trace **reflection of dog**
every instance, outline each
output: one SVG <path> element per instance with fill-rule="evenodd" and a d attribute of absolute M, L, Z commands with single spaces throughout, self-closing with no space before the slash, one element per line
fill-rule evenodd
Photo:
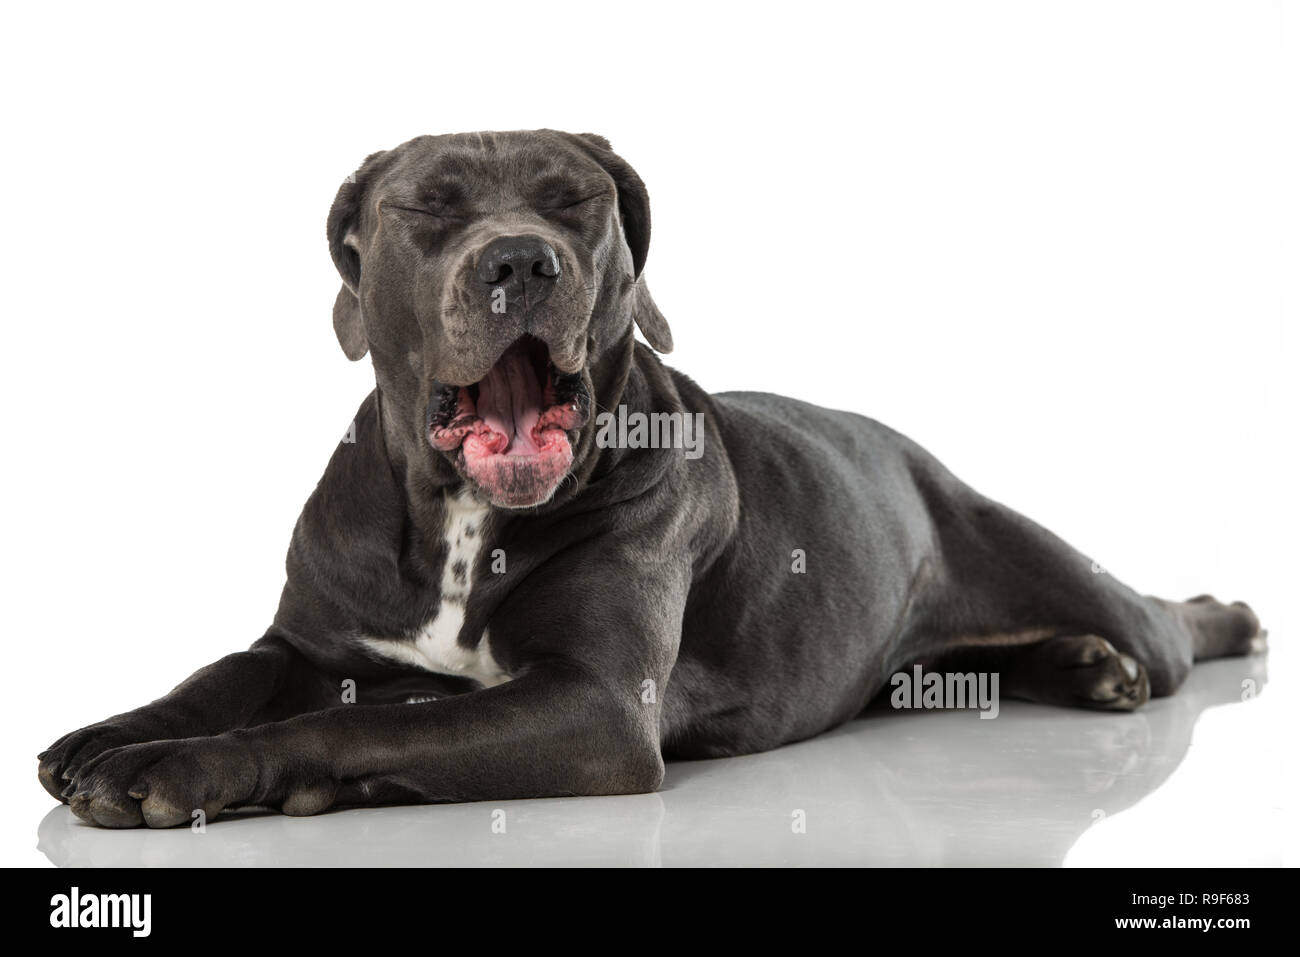
<path fill-rule="evenodd" d="M 1044 529 L 969 490 L 916 444 L 868 419 L 766 394 L 708 395 L 633 340 L 634 321 L 654 351 L 671 349 L 671 333 L 641 279 L 651 231 L 647 192 L 638 176 L 599 136 L 542 132 L 425 137 L 372 157 L 341 187 L 327 221 L 330 250 L 344 282 L 334 307 L 334 330 L 350 359 L 371 352 L 377 383 L 298 521 L 288 555 L 288 580 L 271 630 L 250 648 L 203 669 L 160 701 L 67 735 L 41 756 L 40 780 L 84 819 L 107 826 L 173 825 L 229 807 L 259 803 L 301 815 L 346 805 L 647 791 L 659 786 L 665 756 L 739 755 L 810 736 L 854 716 L 897 670 L 916 662 L 1001 672 L 1003 693 L 1047 702 L 1127 710 L 1178 688 L 1195 659 L 1246 653 L 1260 638 L 1251 610 L 1205 598 L 1178 604 L 1137 596 Z M 702 414 L 708 437 L 696 461 L 679 449 L 597 445 L 593 413 L 624 405 L 630 412 Z"/>

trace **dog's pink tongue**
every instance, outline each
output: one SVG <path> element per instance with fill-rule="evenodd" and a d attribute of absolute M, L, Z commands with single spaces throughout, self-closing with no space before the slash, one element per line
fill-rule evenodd
<path fill-rule="evenodd" d="M 508 443 L 503 455 L 526 455 L 539 453 L 539 449 L 531 434 L 542 413 L 542 385 L 538 380 L 528 356 L 522 352 L 512 351 L 502 357 L 480 383 L 477 404 L 477 414 L 491 430 L 507 437 Z"/>

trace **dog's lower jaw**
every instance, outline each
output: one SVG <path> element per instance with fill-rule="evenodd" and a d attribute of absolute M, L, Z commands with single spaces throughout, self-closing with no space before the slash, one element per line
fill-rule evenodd
<path fill-rule="evenodd" d="M 484 444 L 478 435 L 468 437 L 460 454 L 463 469 L 469 478 L 495 507 L 510 509 L 524 509 L 544 505 L 552 498 L 572 466 L 574 454 L 567 436 L 562 430 L 547 430 L 544 449 L 540 454 L 526 456 L 495 454 L 475 447 Z"/>

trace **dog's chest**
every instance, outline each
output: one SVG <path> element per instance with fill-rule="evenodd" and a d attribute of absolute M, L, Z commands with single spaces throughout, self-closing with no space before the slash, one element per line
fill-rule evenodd
<path fill-rule="evenodd" d="M 491 655 L 486 629 L 474 647 L 466 647 L 457 640 L 464 625 L 467 605 L 479 556 L 485 546 L 488 508 L 467 495 L 447 496 L 444 529 L 446 556 L 441 576 L 441 594 L 439 606 L 434 616 L 406 639 L 364 637 L 361 641 L 368 649 L 384 657 L 441 674 L 469 678 L 487 686 L 503 683 L 511 678 Z"/>

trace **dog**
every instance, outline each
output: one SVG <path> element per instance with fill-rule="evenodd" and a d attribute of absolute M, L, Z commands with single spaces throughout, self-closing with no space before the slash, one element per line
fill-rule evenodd
<path fill-rule="evenodd" d="M 39 781 L 84 821 L 107 827 L 172 826 L 249 805 L 305 816 L 341 807 L 649 792 L 661 786 L 665 759 L 743 755 L 808 738 L 855 717 L 905 669 L 995 671 L 1005 695 L 1049 704 L 1128 711 L 1177 690 L 1196 660 L 1262 651 L 1265 635 L 1250 607 L 1202 596 L 1181 603 L 1138 595 L 1044 528 L 970 489 L 917 444 L 871 419 L 765 393 L 708 394 L 657 357 L 672 350 L 672 332 L 642 279 L 652 227 L 644 182 L 603 136 L 542 130 L 421 137 L 369 157 L 340 187 L 326 221 L 329 250 L 342 281 L 333 309 L 333 329 L 349 360 L 371 355 L 376 381 L 292 531 L 283 596 L 269 630 L 248 648 L 202 669 L 161 699 L 66 735 L 39 756 Z M 699 422 L 695 443 L 649 440 L 687 422 Z"/>

